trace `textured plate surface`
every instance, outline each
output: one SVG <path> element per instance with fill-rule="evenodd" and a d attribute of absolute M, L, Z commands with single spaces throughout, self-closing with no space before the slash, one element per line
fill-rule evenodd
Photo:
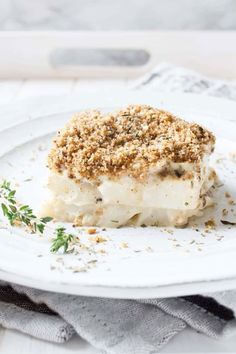
<path fill-rule="evenodd" d="M 183 101 L 178 100 L 175 112 L 187 119 L 202 122 L 214 130 L 218 137 L 216 151 L 212 159 L 222 184 L 216 191 L 216 207 L 208 209 L 202 219 L 194 220 L 190 226 L 184 229 L 160 228 L 128 228 L 100 230 L 98 234 L 106 237 L 108 241 L 98 245 L 93 245 L 92 253 L 82 250 L 77 254 L 53 255 L 49 252 L 51 235 L 49 231 L 45 237 L 28 234 L 18 229 L 7 230 L 3 224 L 0 230 L 1 243 L 0 254 L 0 277 L 3 279 L 42 289 L 77 294 L 100 296 L 138 298 L 145 297 L 181 295 L 236 287 L 236 227 L 222 224 L 221 219 L 236 221 L 236 207 L 224 196 L 227 190 L 236 202 L 236 164 L 231 154 L 236 152 L 236 143 L 231 140 L 221 138 L 221 128 L 217 129 L 214 107 L 208 109 L 207 113 L 199 106 L 193 105 L 189 111 Z M 48 193 L 44 186 L 47 176 L 46 162 L 45 161 L 52 137 L 56 130 L 62 126 L 71 114 L 56 114 L 22 122 L 0 132 L 0 169 L 1 177 L 8 179 L 17 184 L 17 197 L 21 202 L 29 204 L 37 211 Z M 217 224 L 216 229 L 205 233 L 204 222 L 213 217 Z M 81 240 L 85 243 L 89 242 L 87 232 L 81 231 Z M 227 209 L 230 213 L 226 216 L 222 216 L 222 209 Z M 85 272 L 81 271 L 85 264 L 91 267 Z M 224 121 L 224 129 L 227 129 L 227 121 Z M 176 102 L 172 99 L 172 108 Z"/>

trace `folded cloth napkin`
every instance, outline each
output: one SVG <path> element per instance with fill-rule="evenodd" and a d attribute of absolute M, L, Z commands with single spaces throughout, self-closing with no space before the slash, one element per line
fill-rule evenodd
<path fill-rule="evenodd" d="M 218 338 L 222 335 L 236 333 L 236 321 L 234 315 L 236 311 L 236 291 L 223 292 L 206 296 L 190 296 L 178 298 L 138 300 L 122 300 L 86 297 L 52 293 L 1 282 L 0 287 L 0 324 L 7 328 L 12 328 L 42 339 L 60 343 L 67 341 L 76 333 L 96 347 L 108 353 L 120 354 L 124 353 L 137 354 L 155 353 L 174 336 L 189 326 L 196 330 L 214 338 Z"/>
<path fill-rule="evenodd" d="M 9 284 L 5 282 L 0 282 L 0 324 L 7 328 L 12 328 L 44 340 L 60 343 L 67 341 L 74 335 L 78 335 L 86 340 L 94 346 L 108 353 L 121 354 L 125 353 L 144 354 L 157 352 L 174 336 L 189 326 L 198 331 L 214 338 L 218 338 L 223 335 L 236 334 L 236 291 L 229 291 L 211 294 L 164 299 L 132 300 L 119 300 L 58 294 L 24 287 L 14 284 Z M 137 81 L 132 87 L 137 89 L 148 86 L 154 90 L 202 93 L 236 100 L 236 84 L 209 79 L 191 71 L 165 64 L 157 67 L 149 74 Z"/>

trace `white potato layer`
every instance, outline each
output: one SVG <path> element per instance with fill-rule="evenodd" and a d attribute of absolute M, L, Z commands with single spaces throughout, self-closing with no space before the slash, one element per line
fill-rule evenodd
<path fill-rule="evenodd" d="M 208 168 L 208 160 L 206 158 L 199 169 L 196 165 L 188 163 L 178 164 L 172 164 L 172 169 L 177 169 L 181 167 L 182 171 L 193 171 L 193 177 L 189 179 L 179 178 L 168 175 L 164 177 L 158 173 L 158 168 L 151 171 L 146 182 L 140 182 L 133 178 L 128 176 L 124 176 L 116 179 L 110 179 L 107 177 L 101 177 L 98 184 L 82 179 L 77 184 L 73 179 L 69 179 L 66 174 L 51 173 L 48 183 L 52 196 L 51 200 L 44 205 L 43 214 L 52 216 L 58 220 L 63 221 L 75 222 L 83 226 L 116 227 L 126 225 L 133 225 L 138 226 L 143 225 L 178 226 L 186 224 L 190 217 L 200 214 L 201 210 L 212 203 L 209 191 L 214 183 L 214 179 L 212 176 L 212 170 Z"/>

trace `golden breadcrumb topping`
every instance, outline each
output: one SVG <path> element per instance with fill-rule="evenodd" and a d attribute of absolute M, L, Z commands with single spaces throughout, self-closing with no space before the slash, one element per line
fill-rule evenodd
<path fill-rule="evenodd" d="M 123 172 L 136 177 L 144 174 L 159 161 L 164 160 L 171 162 L 195 162 L 200 161 L 204 154 L 208 154 L 213 151 L 215 138 L 213 134 L 197 124 L 187 122 L 176 117 L 171 113 L 145 105 L 132 105 L 113 113 L 105 113 L 95 110 L 86 111 L 75 114 L 63 130 L 58 132 L 48 159 L 49 168 L 60 173 L 66 170 L 69 177 L 77 179 L 81 176 L 90 179 L 95 179 L 101 175 L 118 176 Z"/>

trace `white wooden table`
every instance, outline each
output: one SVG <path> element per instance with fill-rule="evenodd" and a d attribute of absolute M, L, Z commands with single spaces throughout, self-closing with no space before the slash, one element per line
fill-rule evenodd
<path fill-rule="evenodd" d="M 91 88 L 99 90 L 105 87 L 116 88 L 124 88 L 127 84 L 127 80 L 104 80 L 102 81 L 94 80 L 27 80 L 15 81 L 0 81 L 0 108 L 9 104 L 13 107 L 17 102 L 34 97 L 43 96 L 68 95 L 75 94 L 84 88 L 88 89 Z M 69 342 L 65 344 L 54 344 L 38 340 L 12 330 L 0 328 L 0 354 L 37 354 L 41 353 L 46 354 L 70 354 L 74 353 L 79 354 L 98 354 L 100 352 L 76 336 Z M 218 341 L 208 338 L 206 336 L 196 333 L 190 329 L 187 330 L 175 337 L 161 352 L 166 353 L 236 353 L 236 336 L 232 338 Z"/>

